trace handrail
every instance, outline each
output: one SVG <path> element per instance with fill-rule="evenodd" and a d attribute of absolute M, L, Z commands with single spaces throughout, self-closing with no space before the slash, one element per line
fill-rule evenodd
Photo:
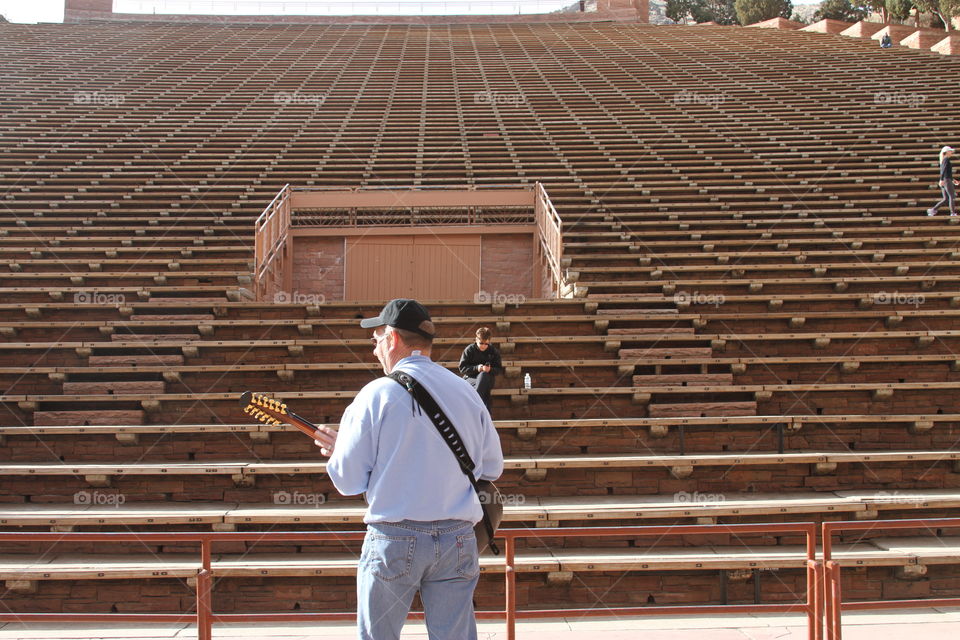
<path fill-rule="evenodd" d="M 788 612 L 801 610 L 807 612 L 809 640 L 821 640 L 822 627 L 821 564 L 815 559 L 817 530 L 815 522 L 796 523 L 701 525 L 501 529 L 496 536 L 505 540 L 505 607 L 503 611 L 477 611 L 478 618 L 506 619 L 508 640 L 516 640 L 516 618 L 660 614 Z M 516 540 L 524 538 L 577 537 L 662 537 L 668 535 L 726 534 L 735 536 L 751 533 L 804 534 L 806 543 L 807 601 L 802 604 L 704 605 L 575 609 L 516 610 Z M 178 532 L 174 533 L 144 532 L 0 532 L 0 542 L 109 542 L 130 541 L 152 543 L 200 543 L 200 559 L 196 568 L 196 613 L 137 614 L 133 613 L 0 613 L 0 621 L 122 622 L 184 622 L 193 617 L 198 629 L 198 640 L 212 640 L 213 622 L 266 622 L 318 620 L 350 620 L 356 618 L 354 613 L 311 613 L 215 614 L 212 609 L 212 592 L 214 572 L 212 565 L 212 544 L 225 541 L 240 542 L 346 541 L 363 539 L 365 531 L 341 531 L 307 532 L 282 531 L 278 532 Z M 413 618 L 422 618 L 423 613 L 413 613 Z"/>
<path fill-rule="evenodd" d="M 960 606 L 960 598 L 943 598 L 866 601 L 842 603 L 841 568 L 840 563 L 832 559 L 832 539 L 834 534 L 844 531 L 873 531 L 879 529 L 909 529 L 960 528 L 960 518 L 933 518 L 925 519 L 850 521 L 823 522 L 822 526 L 823 562 L 824 583 L 822 590 L 824 598 L 824 611 L 826 622 L 826 640 L 842 640 L 842 623 L 841 618 L 843 610 L 865 610 L 899 608 L 917 608 L 943 606 Z"/>
<path fill-rule="evenodd" d="M 816 524 L 809 522 L 800 523 L 684 525 L 559 528 L 505 529 L 498 531 L 496 535 L 505 540 L 505 560 L 507 640 L 516 640 L 515 618 L 621 615 L 787 612 L 802 610 L 808 614 L 808 640 L 820 640 L 822 636 L 822 600 L 820 590 L 821 563 L 816 558 Z M 709 605 L 651 606 L 586 609 L 557 609 L 516 611 L 515 539 L 524 538 L 573 537 L 661 537 L 669 535 L 728 534 L 735 536 L 751 533 L 799 533 L 805 535 L 807 603 L 801 605 L 769 604 L 737 605 Z"/>
<path fill-rule="evenodd" d="M 291 217 L 290 199 L 291 195 L 291 186 L 287 183 L 267 206 L 255 222 L 255 244 L 254 283 L 256 300 L 266 300 L 276 289 L 276 276 L 283 273 L 282 266 L 285 262 Z"/>
<path fill-rule="evenodd" d="M 562 296 L 563 275 L 561 265 L 563 253 L 563 223 L 541 182 L 537 182 L 535 186 L 535 218 L 538 230 L 539 246 L 542 257 L 548 268 L 552 277 L 553 285 L 556 289 L 558 298 Z"/>

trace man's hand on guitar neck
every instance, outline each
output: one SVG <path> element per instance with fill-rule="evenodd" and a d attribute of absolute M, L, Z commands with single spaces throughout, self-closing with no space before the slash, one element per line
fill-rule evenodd
<path fill-rule="evenodd" d="M 333 453 L 338 433 L 338 431 L 326 425 L 318 425 L 314 442 L 316 446 L 320 447 L 322 455 L 330 457 Z"/>

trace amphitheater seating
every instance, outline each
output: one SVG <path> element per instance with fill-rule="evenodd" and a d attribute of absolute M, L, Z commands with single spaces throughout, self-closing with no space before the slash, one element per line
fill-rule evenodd
<path fill-rule="evenodd" d="M 949 515 L 960 505 L 958 453 L 960 257 L 958 219 L 922 215 L 936 199 L 936 150 L 951 139 L 951 82 L 928 82 L 937 54 L 903 48 L 881 52 L 861 22 L 855 39 L 795 30 L 662 27 L 603 22 L 425 27 L 393 25 L 0 25 L 10 70 L 1 117 L 9 143 L 0 150 L 0 402 L 0 526 L 9 531 L 360 529 L 363 503 L 335 494 L 314 447 L 298 431 L 249 423 L 236 399 L 247 388 L 271 393 L 318 422 L 334 423 L 357 390 L 379 372 L 355 318 L 377 312 L 383 301 L 278 304 L 251 299 L 252 222 L 283 185 L 382 187 L 545 185 L 564 222 L 564 300 L 527 300 L 517 305 L 428 300 L 441 330 L 435 358 L 452 370 L 477 326 L 493 327 L 507 370 L 494 393 L 494 414 L 508 460 L 503 482 L 508 526 L 765 522 Z M 760 580 L 780 585 L 763 598 L 791 602 L 802 590 L 797 538 L 754 539 L 748 552 L 731 540 L 674 539 L 648 549 L 641 540 L 527 542 L 518 550 L 522 606 L 592 605 L 585 585 L 611 587 L 623 603 L 750 601 Z M 85 601 L 81 577 L 98 581 L 103 609 L 180 610 L 197 565 L 188 548 L 118 546 L 106 557 L 93 548 L 4 544 L 0 564 L 11 610 L 60 609 Z M 350 609 L 356 547 L 306 545 L 297 549 L 225 547 L 216 557 L 227 610 Z M 921 590 L 908 567 L 928 565 L 929 588 L 950 592 L 956 541 L 943 537 L 941 550 L 877 535 L 849 541 L 843 560 L 864 570 L 850 579 L 858 596 Z M 499 576 L 482 582 L 478 606 L 499 607 Z M 296 598 L 272 598 L 260 581 L 283 579 Z M 502 572 L 500 561 L 484 558 L 484 573 Z"/>
<path fill-rule="evenodd" d="M 713 546 L 707 549 L 660 548 L 653 552 L 639 552 L 635 549 L 608 549 L 586 553 L 582 550 L 568 549 L 552 551 L 525 550 L 517 555 L 515 569 L 521 573 L 548 573 L 589 571 L 602 564 L 612 571 L 668 571 L 803 568 L 806 557 L 804 547 L 788 546 L 765 552 L 734 547 Z M 0 563 L 0 579 L 10 581 L 149 578 L 162 577 L 166 578 L 195 579 L 199 564 L 196 556 L 167 554 L 162 559 L 152 555 L 126 555 L 118 556 L 65 554 L 37 559 L 31 563 Z M 213 571 L 222 578 L 313 576 L 353 576 L 356 571 L 356 554 L 326 552 L 318 555 L 257 553 L 254 561 L 241 554 L 217 554 L 212 560 Z M 862 567 L 897 567 L 954 563 L 960 544 L 959 539 L 942 539 L 932 548 L 924 538 L 877 539 L 867 544 L 843 545 L 835 549 L 834 556 L 841 566 Z M 504 564 L 493 557 L 484 556 L 481 560 L 481 573 L 503 573 Z"/>

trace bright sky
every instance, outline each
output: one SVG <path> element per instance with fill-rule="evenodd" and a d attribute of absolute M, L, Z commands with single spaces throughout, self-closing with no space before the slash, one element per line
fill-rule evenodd
<path fill-rule="evenodd" d="M 0 14 L 12 22 L 26 22 L 30 23 L 43 22 L 62 22 L 64 13 L 64 0 L 30 0 L 26 2 L 22 0 L 0 0 Z"/>
<path fill-rule="evenodd" d="M 534 13 L 550 11 L 572 4 L 575 0 L 308 0 L 141 0 L 114 0 L 114 10 L 139 13 L 230 14 L 276 14 L 313 15 L 390 14 L 445 14 Z M 63 22 L 64 0 L 0 0 L 0 13 L 13 23 Z"/>
<path fill-rule="evenodd" d="M 63 22 L 64 0 L 0 0 L 0 14 L 12 22 L 34 23 L 39 22 Z M 524 12 L 536 12 L 538 4 L 542 11 L 572 4 L 573 0 L 471 0 L 427 0 L 434 2 L 436 6 L 442 3 L 451 7 L 463 7 L 457 12 L 468 13 L 489 13 L 491 6 L 498 5 L 501 13 L 505 12 L 516 13 L 515 9 L 511 11 L 503 11 L 508 6 L 524 5 Z M 377 4 L 383 7 L 381 11 L 367 10 L 362 13 L 419 13 L 420 2 L 400 0 L 387 1 L 381 0 L 358 0 L 358 4 L 354 5 L 344 0 L 330 0 L 339 3 L 341 7 L 366 5 L 370 9 Z M 291 14 L 323 14 L 329 12 L 316 8 L 324 3 L 318 2 L 285 2 L 265 0 L 261 2 L 249 2 L 250 6 L 258 4 L 274 7 L 271 13 L 281 13 L 275 7 L 282 5 L 287 5 Z M 185 6 L 189 3 L 175 0 L 114 0 L 121 6 L 142 6 L 144 12 L 150 12 L 145 7 L 156 4 L 167 4 L 172 8 L 178 5 Z M 225 7 L 237 4 L 248 4 L 247 0 L 220 3 Z M 793 0 L 794 5 L 815 3 L 819 0 Z M 207 6 L 203 13 L 209 12 L 210 1 L 201 3 L 197 2 L 191 4 Z M 400 10 L 395 10 L 401 3 L 407 6 Z M 342 9 L 332 13 L 343 13 Z M 303 9 L 312 5 L 312 9 Z"/>

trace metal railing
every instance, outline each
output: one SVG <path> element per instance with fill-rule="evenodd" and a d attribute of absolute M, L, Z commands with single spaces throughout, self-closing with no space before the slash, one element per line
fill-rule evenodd
<path fill-rule="evenodd" d="M 809 640 L 821 640 L 822 632 L 821 564 L 816 558 L 816 541 L 817 531 L 815 523 L 773 523 L 775 524 L 685 525 L 561 528 L 526 529 L 505 529 L 497 532 L 497 537 L 505 539 L 506 619 L 508 640 L 516 640 L 515 624 L 517 618 L 588 616 L 676 614 L 778 613 L 802 611 L 807 614 Z M 515 540 L 524 538 L 575 537 L 661 537 L 671 535 L 726 535 L 754 534 L 758 533 L 801 534 L 805 536 L 806 602 L 799 604 L 705 605 L 679 605 L 578 609 L 516 610 Z"/>
<path fill-rule="evenodd" d="M 288 240 L 291 223 L 291 192 L 290 185 L 286 184 L 268 205 L 255 222 L 255 254 L 254 283 L 256 300 L 270 299 L 277 290 L 277 279 L 285 277 L 288 258 Z"/>
<path fill-rule="evenodd" d="M 842 636 L 841 619 L 842 611 L 933 607 L 940 606 L 960 606 L 960 598 L 944 598 L 842 602 L 841 569 L 840 563 L 832 559 L 832 541 L 835 534 L 845 531 L 870 531 L 896 529 L 923 529 L 960 528 L 960 518 L 854 521 L 826 522 L 822 524 L 823 570 L 825 583 L 823 590 L 827 640 L 841 640 Z"/>
<path fill-rule="evenodd" d="M 801 523 L 561 528 L 505 529 L 497 532 L 497 537 L 505 540 L 505 607 L 503 611 L 484 611 L 476 613 L 479 618 L 505 619 L 508 640 L 516 640 L 516 619 L 545 617 L 716 613 L 746 613 L 803 611 L 807 613 L 810 640 L 821 640 L 822 622 L 820 563 L 815 559 L 817 530 L 816 523 Z M 528 610 L 516 611 L 516 540 L 525 538 L 582 537 L 661 537 L 669 535 L 737 535 L 758 533 L 803 534 L 806 541 L 806 602 L 794 604 L 708 605 Z M 196 611 L 192 613 L 66 613 L 1 613 L 0 621 L 39 622 L 170 622 L 183 623 L 194 619 L 198 630 L 198 640 L 212 640 L 213 622 L 269 622 L 319 620 L 353 620 L 356 614 L 347 612 L 313 613 L 259 613 L 215 614 L 212 608 L 213 580 L 216 576 L 212 561 L 212 545 L 218 542 L 254 542 L 259 543 L 361 540 L 365 531 L 327 532 L 199 532 L 155 533 L 20 532 L 0 533 L 0 542 L 131 542 L 144 543 L 199 544 L 200 558 L 196 568 Z M 148 578 L 170 578 L 163 570 Z M 421 619 L 423 614 L 417 611 L 412 617 Z M 20 579 L 29 580 L 30 573 Z"/>
<path fill-rule="evenodd" d="M 563 255 L 563 223 L 541 182 L 537 182 L 535 186 L 535 219 L 538 230 L 539 250 L 542 259 L 548 268 L 559 298 L 562 294 L 561 289 L 564 281 L 561 263 Z"/>

